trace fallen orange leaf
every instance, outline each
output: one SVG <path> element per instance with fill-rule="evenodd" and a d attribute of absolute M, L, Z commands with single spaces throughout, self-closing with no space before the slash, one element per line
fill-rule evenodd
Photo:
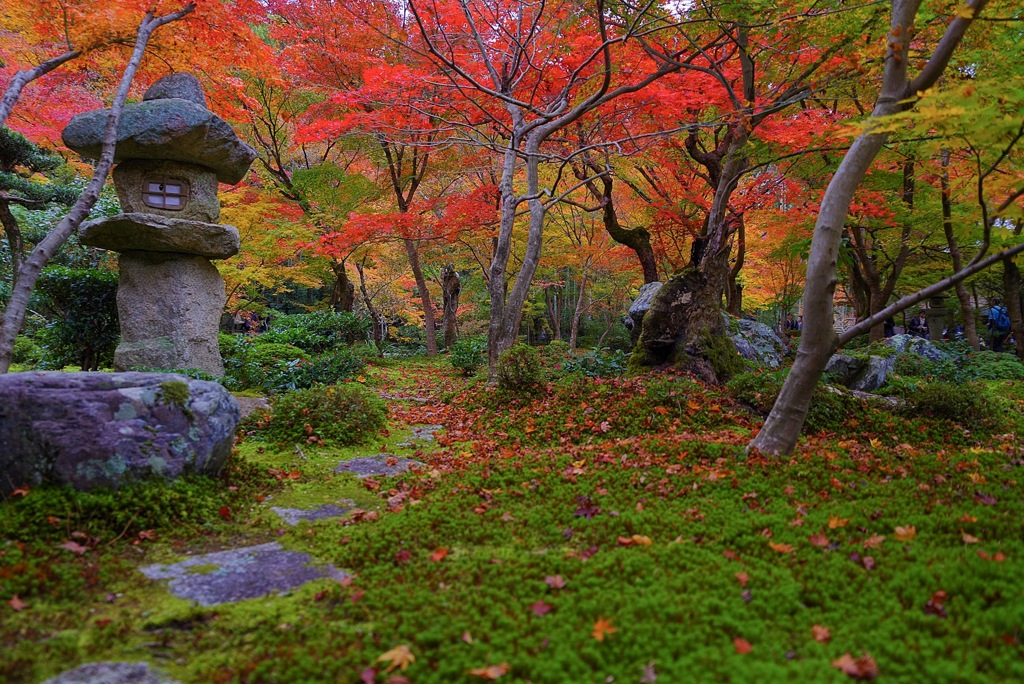
<path fill-rule="evenodd" d="M 962 535 L 962 539 L 965 544 L 975 544 L 980 542 L 979 538 L 966 533 L 961 530 Z"/>
<path fill-rule="evenodd" d="M 407 645 L 399 645 L 387 651 L 377 658 L 375 662 L 388 662 L 390 663 L 384 672 L 390 672 L 396 668 L 400 668 L 404 672 L 409 665 L 415 661 L 415 657 Z"/>
<path fill-rule="evenodd" d="M 749 576 L 747 572 L 739 572 L 734 575 L 742 587 L 745 587 L 749 581 Z"/>
<path fill-rule="evenodd" d="M 812 626 L 812 635 L 815 641 L 822 643 L 828 643 L 831 638 L 831 634 L 829 628 L 817 624 Z"/>
<path fill-rule="evenodd" d="M 876 548 L 880 546 L 884 541 L 886 537 L 884 536 L 875 534 L 868 538 L 863 540 L 863 545 L 865 549 L 872 548 Z"/>
<path fill-rule="evenodd" d="M 596 640 L 603 642 L 605 636 L 616 632 L 617 630 L 607 618 L 599 618 L 594 625 L 592 635 Z"/>
<path fill-rule="evenodd" d="M 796 547 L 792 545 L 788 544 L 781 543 L 769 542 L 769 546 L 774 550 L 780 553 L 790 553 L 794 551 Z"/>
<path fill-rule="evenodd" d="M 828 525 L 829 529 L 835 529 L 845 527 L 848 523 L 850 519 L 848 518 L 840 518 L 836 516 L 830 516 Z"/>
<path fill-rule="evenodd" d="M 448 549 L 444 548 L 440 548 L 431 554 L 430 559 L 431 562 L 438 562 L 444 559 L 449 553 Z"/>
<path fill-rule="evenodd" d="M 26 608 L 27 604 L 16 594 L 7 602 L 14 611 L 19 612 Z"/>
<path fill-rule="evenodd" d="M 896 526 L 894 532 L 894 537 L 897 541 L 904 542 L 912 541 L 916 536 L 916 530 L 915 526 Z"/>
<path fill-rule="evenodd" d="M 468 674 L 481 677 L 490 680 L 495 680 L 507 673 L 510 669 L 510 665 L 506 662 L 499 665 L 493 665 L 483 668 L 477 668 L 468 671 Z"/>
<path fill-rule="evenodd" d="M 878 670 L 876 662 L 868 655 L 863 655 L 859 658 L 854 659 L 848 651 L 830 664 L 854 679 L 867 680 L 876 678 L 878 674 Z"/>

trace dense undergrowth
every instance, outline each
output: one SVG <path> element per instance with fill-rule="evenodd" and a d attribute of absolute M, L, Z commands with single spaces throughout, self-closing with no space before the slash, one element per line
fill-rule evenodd
<path fill-rule="evenodd" d="M 332 472 L 339 458 L 360 452 L 309 443 L 282 447 L 250 425 L 225 482 L 189 481 L 175 488 L 140 487 L 115 494 L 79 495 L 34 490 L 0 506 L 0 599 L 25 603 L 0 609 L 0 680 L 37 681 L 81 661 L 148 660 L 182 682 L 456 682 L 493 680 L 516 682 L 839 682 L 876 673 L 879 681 L 1024 681 L 1024 501 L 1021 494 L 1024 382 L 989 382 L 969 387 L 986 405 L 967 417 L 916 402 L 888 410 L 845 395 L 823 394 L 810 429 L 793 456 L 779 461 L 745 453 L 744 447 L 760 425 L 773 384 L 754 375 L 720 390 L 674 374 L 602 380 L 573 373 L 513 390 L 496 389 L 434 362 L 401 362 L 366 368 L 366 384 L 389 396 L 434 399 L 430 403 L 392 401 L 390 426 L 361 451 L 415 455 L 426 467 L 398 479 L 358 481 Z M 208 549 L 271 539 L 354 573 L 351 581 L 318 580 L 288 595 L 205 608 L 172 598 L 133 569 L 139 565 Z M 318 501 L 341 491 L 359 501 L 362 514 L 283 529 L 265 504 L 299 494 Z M 407 454 L 400 447 L 412 424 L 443 424 L 437 443 Z M 26 581 L 25 572 L 52 573 L 46 581 Z"/>

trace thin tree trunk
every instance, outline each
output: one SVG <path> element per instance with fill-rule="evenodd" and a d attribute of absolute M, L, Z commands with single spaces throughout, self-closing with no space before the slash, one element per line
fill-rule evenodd
<path fill-rule="evenodd" d="M 942 151 L 941 200 L 944 232 L 952 261 L 953 271 L 958 273 L 963 267 L 962 255 L 953 231 L 952 216 L 952 211 L 948 170 L 950 155 L 949 150 Z M 964 333 L 969 345 L 977 351 L 981 348 L 975 317 L 970 295 L 964 283 L 960 282 L 956 286 L 955 291 L 959 301 L 963 316 Z"/>
<path fill-rule="evenodd" d="M 562 316 L 561 305 L 562 300 L 560 288 L 557 291 L 555 286 L 544 288 L 545 302 L 545 308 L 552 331 L 552 340 L 561 340 L 561 320 Z"/>
<path fill-rule="evenodd" d="M 742 214 L 736 214 L 733 218 L 736 228 L 736 257 L 729 273 L 726 297 L 727 303 L 727 311 L 733 316 L 738 317 L 742 316 L 742 286 L 738 280 L 745 261 L 745 222 Z"/>
<path fill-rule="evenodd" d="M 354 309 L 355 293 L 355 287 L 348 277 L 345 261 L 331 263 L 331 269 L 335 276 L 335 282 L 332 288 L 331 299 L 331 305 L 334 310 L 338 312 L 350 312 Z"/>
<path fill-rule="evenodd" d="M 1003 279 L 1004 301 L 1011 323 L 1011 328 L 1015 341 L 1015 352 L 1019 358 L 1024 359 L 1024 311 L 1022 311 L 1021 283 L 1021 277 L 1019 269 L 1012 259 L 1008 258 L 1003 260 Z"/>
<path fill-rule="evenodd" d="M 427 356 L 437 356 L 437 349 L 434 307 L 420 263 L 418 250 L 414 240 L 404 237 L 403 242 L 407 253 L 420 296 L 421 305 L 423 309 Z"/>
<path fill-rule="evenodd" d="M 441 280 L 443 300 L 443 342 L 446 349 L 450 349 L 455 343 L 458 337 L 458 324 L 457 313 L 461 291 L 461 281 L 458 273 L 452 265 L 448 264 L 441 269 Z"/>
<path fill-rule="evenodd" d="M 17 276 L 17 282 L 5 311 L 0 336 L 0 373 L 6 373 L 10 368 L 15 340 L 23 325 L 31 293 L 41 270 L 61 246 L 88 216 L 90 211 L 96 202 L 112 166 L 117 138 L 117 127 L 130 86 L 143 56 L 150 37 L 155 30 L 166 24 L 180 19 L 193 11 L 196 5 L 189 3 L 182 10 L 156 18 L 148 11 L 139 26 L 133 53 L 126 67 L 107 119 L 103 137 L 102 151 L 90 181 L 68 213 L 58 222 L 57 226 L 37 244 L 23 264 Z M 0 116 L 6 113 L 0 109 Z"/>
<path fill-rule="evenodd" d="M 829 184 L 822 201 L 812 240 L 804 292 L 804 328 L 796 359 L 770 415 L 750 446 L 764 453 L 789 454 L 795 446 L 803 426 L 812 396 L 827 362 L 839 342 L 833 326 L 833 300 L 836 284 L 836 266 L 842 232 L 853 196 L 889 135 L 869 129 L 855 139 Z M 958 15 L 951 23 L 919 76 L 911 83 L 906 75 L 910 41 L 907 34 L 912 32 L 921 0 L 892 0 L 892 11 L 882 87 L 871 118 L 883 117 L 899 112 L 908 94 L 931 87 L 939 78 L 968 27 L 987 0 L 973 0 L 968 6 L 974 11 Z"/>
<path fill-rule="evenodd" d="M 372 339 L 379 355 L 383 358 L 383 344 L 387 327 L 386 319 L 377 311 L 369 294 L 366 282 L 363 264 L 357 261 L 356 267 L 359 278 L 360 286 L 360 291 L 363 297 L 364 305 L 366 306 L 372 322 Z"/>
<path fill-rule="evenodd" d="M 0 223 L 3 227 L 11 256 L 12 278 L 12 289 L 16 286 L 18 274 L 24 260 L 24 239 L 18 223 L 10 209 L 10 205 L 6 197 L 0 196 Z"/>
<path fill-rule="evenodd" d="M 573 316 L 571 323 L 569 345 L 571 350 L 575 350 L 577 346 L 581 319 L 584 311 L 584 306 L 587 281 L 586 270 L 584 269 L 581 275 L 579 291 Z"/>
<path fill-rule="evenodd" d="M 17 72 L 8 85 L 0 101 L 0 126 L 4 125 L 26 84 L 52 71 L 65 63 L 78 57 L 83 53 L 79 50 L 70 50 L 59 56 L 50 59 L 31 69 Z"/>

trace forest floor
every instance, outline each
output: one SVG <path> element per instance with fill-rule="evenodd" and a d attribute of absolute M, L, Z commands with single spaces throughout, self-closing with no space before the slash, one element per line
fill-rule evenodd
<path fill-rule="evenodd" d="M 1024 681 L 1024 499 L 1022 495 L 1024 383 L 1003 383 L 1000 390 L 1011 409 L 998 424 L 971 426 L 928 417 L 904 418 L 869 408 L 837 417 L 838 430 L 804 437 L 793 456 L 779 460 L 744 453 L 763 417 L 718 390 L 674 374 L 612 380 L 569 378 L 519 397 L 458 376 L 444 361 L 415 359 L 369 366 L 361 379 L 389 400 L 390 429 L 364 447 L 274 446 L 249 435 L 241 440 L 224 479 L 89 496 L 39 489 L 0 505 L 0 681 L 39 682 L 87 662 L 144 662 L 169 680 L 184 682 L 579 682 L 837 682 L 863 680 L 923 682 Z M 364 457 L 361 473 L 400 470 L 411 459 L 419 463 L 406 473 L 363 476 L 337 469 L 341 463 Z M 250 598 L 261 586 L 272 593 Z"/>

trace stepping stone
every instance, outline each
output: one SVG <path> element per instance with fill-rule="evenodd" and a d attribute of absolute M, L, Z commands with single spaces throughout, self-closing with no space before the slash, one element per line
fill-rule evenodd
<path fill-rule="evenodd" d="M 97 662 L 83 665 L 46 680 L 43 684 L 177 684 L 176 680 L 169 679 L 150 669 L 147 662 Z"/>
<path fill-rule="evenodd" d="M 423 467 L 423 463 L 412 459 L 397 457 L 382 453 L 374 456 L 356 458 L 341 462 L 335 469 L 335 473 L 350 472 L 361 478 L 373 476 L 392 476 L 407 472 L 413 467 Z"/>
<path fill-rule="evenodd" d="M 314 509 L 308 509 L 277 507 L 271 507 L 271 510 L 283 519 L 286 524 L 293 526 L 297 525 L 301 520 L 313 521 L 328 518 L 334 518 L 343 516 L 349 511 L 354 503 L 348 502 L 351 507 L 343 508 L 333 504 L 326 504 Z"/>
<path fill-rule="evenodd" d="M 265 596 L 274 592 L 284 592 L 316 579 L 330 577 L 340 581 L 349 575 L 331 565 L 315 566 L 308 554 L 283 549 L 277 542 L 196 556 L 171 565 L 158 564 L 140 568 L 142 573 L 152 580 L 169 580 L 169 590 L 178 597 L 193 600 L 204 606 L 209 606 Z"/>
<path fill-rule="evenodd" d="M 426 442 L 434 441 L 434 436 L 436 432 L 444 429 L 442 425 L 428 425 L 426 426 L 414 427 L 411 440 L 397 444 L 400 447 L 415 447 L 415 440 L 420 440 Z"/>

